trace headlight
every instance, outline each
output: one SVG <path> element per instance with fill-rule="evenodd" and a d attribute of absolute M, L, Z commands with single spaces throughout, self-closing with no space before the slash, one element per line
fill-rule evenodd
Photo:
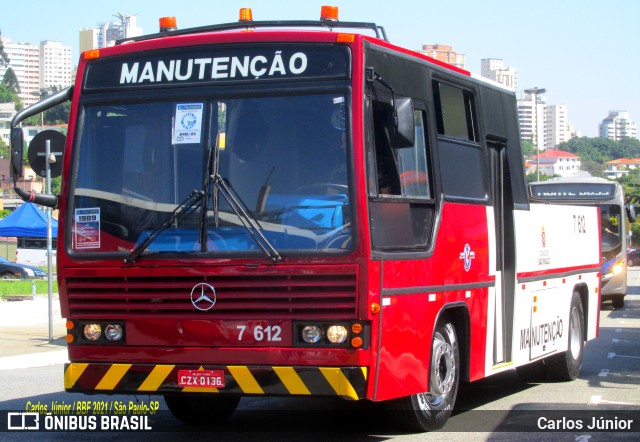
<path fill-rule="evenodd" d="M 340 344 L 344 342 L 347 338 L 348 332 L 345 326 L 341 325 L 333 325 L 328 327 L 327 332 L 327 339 L 332 343 L 336 344 Z"/>
<path fill-rule="evenodd" d="M 95 323 L 93 324 L 86 324 L 84 327 L 84 336 L 87 340 L 96 341 L 100 338 L 102 330 L 100 324 Z"/>
<path fill-rule="evenodd" d="M 26 274 L 30 277 L 33 277 L 35 274 L 33 270 L 29 268 L 25 268 L 22 270 L 24 270 Z"/>
<path fill-rule="evenodd" d="M 322 337 L 322 330 L 319 326 L 315 325 L 306 325 L 302 330 L 302 339 L 307 343 L 315 343 L 319 342 Z"/>
<path fill-rule="evenodd" d="M 294 339 L 293 343 L 295 347 L 310 348 L 308 347 L 321 348 L 368 349 L 370 336 L 369 330 L 370 324 L 355 320 L 357 321 L 293 321 Z"/>
<path fill-rule="evenodd" d="M 123 329 L 121 325 L 119 324 L 108 324 L 105 329 L 105 336 L 107 340 L 112 341 L 118 341 L 122 339 L 123 335 Z"/>
<path fill-rule="evenodd" d="M 614 274 L 618 274 L 622 272 L 624 268 L 624 264 L 620 263 L 617 263 L 612 267 L 611 272 Z"/>

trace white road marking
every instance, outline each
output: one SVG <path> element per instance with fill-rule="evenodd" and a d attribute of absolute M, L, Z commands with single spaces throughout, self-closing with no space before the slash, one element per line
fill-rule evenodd
<path fill-rule="evenodd" d="M 631 333 L 640 333 L 640 330 L 636 330 L 620 329 L 615 329 L 615 332 L 618 333 L 624 332 Z"/>
<path fill-rule="evenodd" d="M 604 400 L 601 395 L 593 395 L 590 400 L 589 405 L 610 404 L 616 405 L 635 406 L 639 405 L 637 404 L 629 403 L 612 401 Z"/>
<path fill-rule="evenodd" d="M 640 359 L 640 356 L 618 355 L 620 354 L 612 353 L 608 353 L 608 359 L 611 359 L 615 357 L 624 358 L 636 359 Z"/>

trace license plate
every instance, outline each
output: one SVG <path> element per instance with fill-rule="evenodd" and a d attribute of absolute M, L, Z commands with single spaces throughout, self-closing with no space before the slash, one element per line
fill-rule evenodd
<path fill-rule="evenodd" d="M 225 388 L 225 379 L 223 370 L 178 370 L 178 383 L 179 387 L 217 388 Z"/>

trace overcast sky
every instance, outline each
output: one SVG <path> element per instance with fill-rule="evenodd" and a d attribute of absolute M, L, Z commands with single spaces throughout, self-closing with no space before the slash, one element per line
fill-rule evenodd
<path fill-rule="evenodd" d="M 341 20 L 374 22 L 385 27 L 387 35 L 392 43 L 417 51 L 424 44 L 447 44 L 466 56 L 466 69 L 479 74 L 481 58 L 499 58 L 518 71 L 518 95 L 522 89 L 535 87 L 546 88 L 548 104 L 567 104 L 570 123 L 585 136 L 597 136 L 599 122 L 612 110 L 628 110 L 633 121 L 640 126 L 640 87 L 638 80 L 640 69 L 640 0 L 620 0 L 610 3 L 587 0 L 539 0 L 529 2 L 488 0 L 437 0 L 345 0 L 338 4 Z M 3 38 L 37 44 L 43 40 L 55 40 L 71 46 L 74 65 L 78 58 L 78 30 L 115 20 L 114 13 L 137 14 L 137 22 L 145 34 L 158 32 L 158 17 L 176 15 L 179 28 L 184 28 L 237 21 L 239 7 L 252 7 L 254 20 L 318 20 L 321 5 L 333 3 L 314 0 L 278 0 L 183 2 L 160 0 L 114 0 L 104 1 L 71 0 L 57 1 L 32 0 L 26 3 L 6 2 L 0 7 L 0 28 Z"/>

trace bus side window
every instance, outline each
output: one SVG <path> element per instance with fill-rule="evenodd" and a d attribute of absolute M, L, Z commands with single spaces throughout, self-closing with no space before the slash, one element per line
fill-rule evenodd
<path fill-rule="evenodd" d="M 433 222 L 435 218 L 435 211 L 430 181 L 431 175 L 429 168 L 426 138 L 425 111 L 418 109 L 414 110 L 414 118 L 416 130 L 414 146 L 398 148 L 392 148 L 388 132 L 391 122 L 391 108 L 387 103 L 372 102 L 372 121 L 373 129 L 369 132 L 373 137 L 370 143 L 368 164 L 369 182 L 371 234 L 374 248 L 381 250 L 416 248 L 424 248 L 430 244 L 433 231 Z"/>

